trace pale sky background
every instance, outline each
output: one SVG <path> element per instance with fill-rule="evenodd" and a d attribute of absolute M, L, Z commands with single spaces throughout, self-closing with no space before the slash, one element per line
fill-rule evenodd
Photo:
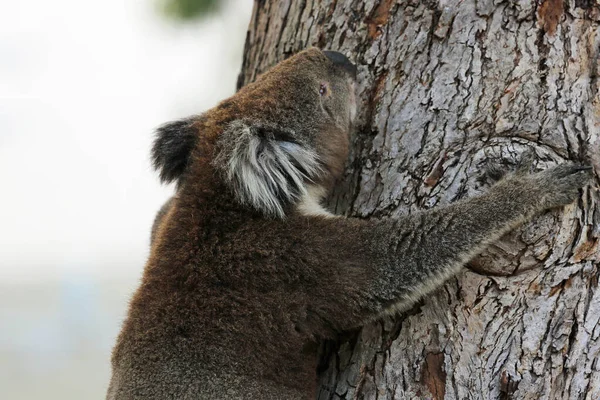
<path fill-rule="evenodd" d="M 148 254 L 149 233 L 154 214 L 172 191 L 171 187 L 162 187 L 150 166 L 149 155 L 153 129 L 163 122 L 203 111 L 234 92 L 237 74 L 241 65 L 241 54 L 252 6 L 252 0 L 227 0 L 224 11 L 206 21 L 192 24 L 169 21 L 157 11 L 154 0 L 141 1 L 131 0 L 37 0 L 33 1 L 4 1 L 0 6 L 0 185 L 0 281 L 62 280 L 73 275 L 106 277 L 139 274 Z"/>
<path fill-rule="evenodd" d="M 241 65 L 242 51 L 253 2 L 249 0 L 224 0 L 224 9 L 207 20 L 190 24 L 170 21 L 157 12 L 154 0 L 0 1 L 0 398 L 14 400 L 56 400 L 104 399 L 110 375 L 110 353 L 149 252 L 150 228 L 157 210 L 172 192 L 173 188 L 161 186 L 150 164 L 149 156 L 154 128 L 165 122 L 201 112 L 233 93 Z"/>

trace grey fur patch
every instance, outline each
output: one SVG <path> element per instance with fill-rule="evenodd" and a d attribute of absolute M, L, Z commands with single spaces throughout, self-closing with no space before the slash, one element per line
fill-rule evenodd
<path fill-rule="evenodd" d="M 294 203 L 307 193 L 306 185 L 322 170 L 316 152 L 307 145 L 299 142 L 294 132 L 288 132 L 278 127 L 253 124 L 244 121 L 236 120 L 229 125 L 219 140 L 217 153 L 213 163 L 231 187 L 240 202 L 251 206 L 265 214 L 282 218 L 285 216 L 284 208 L 286 204 Z"/>

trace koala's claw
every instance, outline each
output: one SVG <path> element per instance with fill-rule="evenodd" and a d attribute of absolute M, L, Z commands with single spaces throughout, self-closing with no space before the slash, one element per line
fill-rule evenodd
<path fill-rule="evenodd" d="M 563 206 L 571 203 L 577 199 L 579 195 L 579 190 L 586 185 L 590 181 L 593 174 L 591 166 L 571 163 L 564 163 L 537 173 L 523 174 L 525 167 L 518 170 L 522 173 L 516 173 L 506 178 L 498 184 L 500 188 L 505 187 L 514 197 L 516 192 L 521 196 L 524 203 L 531 205 L 532 208 L 538 212 L 547 209 Z"/>
<path fill-rule="evenodd" d="M 550 175 L 555 178 L 564 178 L 569 176 L 580 172 L 589 173 L 588 171 L 591 171 L 593 167 L 585 165 L 578 165 L 570 163 L 566 163 L 544 171 L 544 172 Z"/>
<path fill-rule="evenodd" d="M 542 192 L 542 198 L 545 206 L 551 208 L 565 205 L 570 203 L 577 199 L 579 193 L 579 189 L 585 186 L 590 180 L 592 176 L 592 167 L 587 165 L 578 165 L 566 163 L 534 175 L 539 177 L 536 182 Z"/>

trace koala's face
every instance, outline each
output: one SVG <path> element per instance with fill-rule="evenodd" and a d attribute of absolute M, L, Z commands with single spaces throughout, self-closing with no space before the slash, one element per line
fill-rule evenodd
<path fill-rule="evenodd" d="M 325 192 L 342 172 L 348 154 L 349 136 L 356 114 L 355 82 L 357 68 L 342 54 L 312 48 L 299 53 L 278 64 L 234 95 L 199 117 L 173 122 L 159 128 L 153 151 L 154 164 L 160 170 L 162 179 L 166 181 L 176 180 L 181 184 L 183 174 L 193 181 L 194 177 L 186 173 L 191 162 L 190 157 L 193 148 L 204 146 L 199 138 L 216 141 L 211 163 L 241 203 L 252 206 L 268 215 L 283 216 L 285 207 L 293 204 L 308 193 L 308 185 L 318 185 Z"/>
<path fill-rule="evenodd" d="M 237 106 L 238 115 L 255 123 L 272 126 L 280 135 L 284 133 L 280 139 L 297 143 L 316 153 L 325 171 L 318 180 L 328 186 L 342 171 L 348 152 L 348 138 L 356 116 L 356 67 L 341 53 L 327 51 L 311 48 L 295 55 L 278 64 L 258 78 L 257 81 L 243 88 L 231 99 Z"/>
<path fill-rule="evenodd" d="M 275 66 L 264 74 L 254 83 L 243 89 L 238 95 L 246 97 L 244 91 L 253 97 L 253 102 L 246 102 L 255 106 L 251 113 L 281 124 L 285 123 L 290 128 L 298 132 L 321 129 L 327 131 L 333 126 L 346 132 L 350 129 L 356 114 L 355 84 L 356 76 L 356 67 L 341 53 L 312 48 L 299 53 Z"/>
<path fill-rule="evenodd" d="M 289 80 L 289 86 L 286 90 L 300 102 L 301 112 L 311 115 L 311 121 L 314 127 L 324 127 L 326 131 L 330 124 L 348 132 L 353 122 L 356 114 L 355 86 L 356 74 L 356 68 L 342 53 L 310 49 L 295 56 L 283 63 L 273 71 L 273 77 L 264 77 L 273 79 L 286 78 L 281 76 L 291 72 L 295 76 Z"/>
<path fill-rule="evenodd" d="M 324 53 L 333 63 L 333 67 L 329 74 L 328 79 L 320 79 L 319 94 L 322 101 L 322 110 L 335 121 L 339 121 L 342 126 L 346 124 L 351 126 L 354 122 L 356 115 L 356 98 L 355 94 L 356 88 L 356 68 L 342 53 L 326 51 Z"/>

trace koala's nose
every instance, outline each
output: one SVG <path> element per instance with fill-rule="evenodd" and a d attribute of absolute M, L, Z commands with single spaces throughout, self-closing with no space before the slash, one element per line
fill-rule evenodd
<path fill-rule="evenodd" d="M 357 70 L 356 66 L 352 63 L 350 61 L 346 56 L 341 53 L 334 51 L 324 51 L 323 53 L 336 65 L 341 68 L 348 73 L 354 78 L 356 78 Z"/>

